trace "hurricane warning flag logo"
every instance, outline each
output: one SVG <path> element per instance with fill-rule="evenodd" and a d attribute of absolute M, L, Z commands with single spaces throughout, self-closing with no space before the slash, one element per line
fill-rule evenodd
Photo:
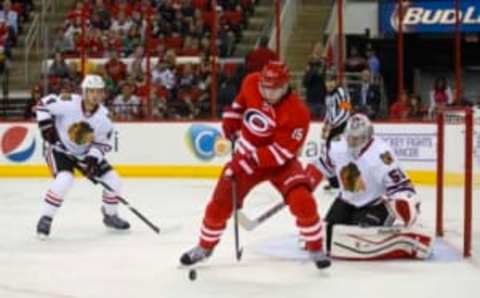
<path fill-rule="evenodd" d="M 2 152 L 7 159 L 13 162 L 23 162 L 29 159 L 33 155 L 35 148 L 36 144 L 34 136 L 32 132 L 30 132 L 28 128 L 21 126 L 14 126 L 7 129 L 3 134 L 1 140 L 1 148 Z"/>
<path fill-rule="evenodd" d="M 224 156 L 230 152 L 230 142 L 224 138 L 222 136 L 219 130 L 213 127 L 205 125 L 199 124 L 195 124 L 188 129 L 186 137 L 186 141 L 191 150 L 199 159 L 207 161 L 210 160 L 216 156 Z"/>

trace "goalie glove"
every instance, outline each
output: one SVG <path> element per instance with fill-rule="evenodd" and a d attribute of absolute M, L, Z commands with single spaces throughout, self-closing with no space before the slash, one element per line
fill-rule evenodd
<path fill-rule="evenodd" d="M 401 220 L 403 224 L 407 227 L 411 226 L 415 223 L 419 213 L 420 207 L 420 203 L 415 193 L 407 192 L 400 192 L 395 194 L 390 198 L 389 202 L 391 209 L 393 209 L 396 219 Z"/>
<path fill-rule="evenodd" d="M 58 142 L 59 138 L 54 124 L 54 120 L 52 119 L 47 119 L 38 122 L 39 128 L 43 139 L 50 144 L 54 144 Z"/>

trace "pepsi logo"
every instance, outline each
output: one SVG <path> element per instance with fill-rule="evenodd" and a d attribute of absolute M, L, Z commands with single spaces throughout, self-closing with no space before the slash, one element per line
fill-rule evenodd
<path fill-rule="evenodd" d="M 3 134 L 1 140 L 1 149 L 4 156 L 9 160 L 13 162 L 23 162 L 29 159 L 33 154 L 35 150 L 36 143 L 35 138 L 32 132 L 27 128 L 22 126 L 14 126 L 7 129 Z"/>

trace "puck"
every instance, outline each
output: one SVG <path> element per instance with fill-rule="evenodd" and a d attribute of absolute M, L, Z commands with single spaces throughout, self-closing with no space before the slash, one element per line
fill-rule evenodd
<path fill-rule="evenodd" d="M 190 269 L 189 271 L 189 275 L 188 273 L 189 278 L 191 281 L 195 281 L 197 277 L 197 273 L 195 269 Z"/>

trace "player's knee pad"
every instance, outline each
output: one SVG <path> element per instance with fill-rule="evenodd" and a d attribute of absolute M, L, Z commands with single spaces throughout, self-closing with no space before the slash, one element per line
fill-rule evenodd
<path fill-rule="evenodd" d="M 57 173 L 57 174 L 54 181 L 53 182 L 50 186 L 49 190 L 61 198 L 63 198 L 66 194 L 73 184 L 74 180 L 73 174 L 71 172 L 67 171 L 61 171 Z"/>
<path fill-rule="evenodd" d="M 311 193 L 307 188 L 303 186 L 299 186 L 291 190 L 288 194 L 286 200 L 292 214 L 300 221 L 314 221 L 318 220 L 317 207 L 314 199 Z"/>
<path fill-rule="evenodd" d="M 122 189 L 122 184 L 120 178 L 116 172 L 112 170 L 104 174 L 100 179 L 106 184 L 113 190 L 113 192 L 105 190 L 104 191 L 105 193 L 115 195 L 121 195 Z"/>

